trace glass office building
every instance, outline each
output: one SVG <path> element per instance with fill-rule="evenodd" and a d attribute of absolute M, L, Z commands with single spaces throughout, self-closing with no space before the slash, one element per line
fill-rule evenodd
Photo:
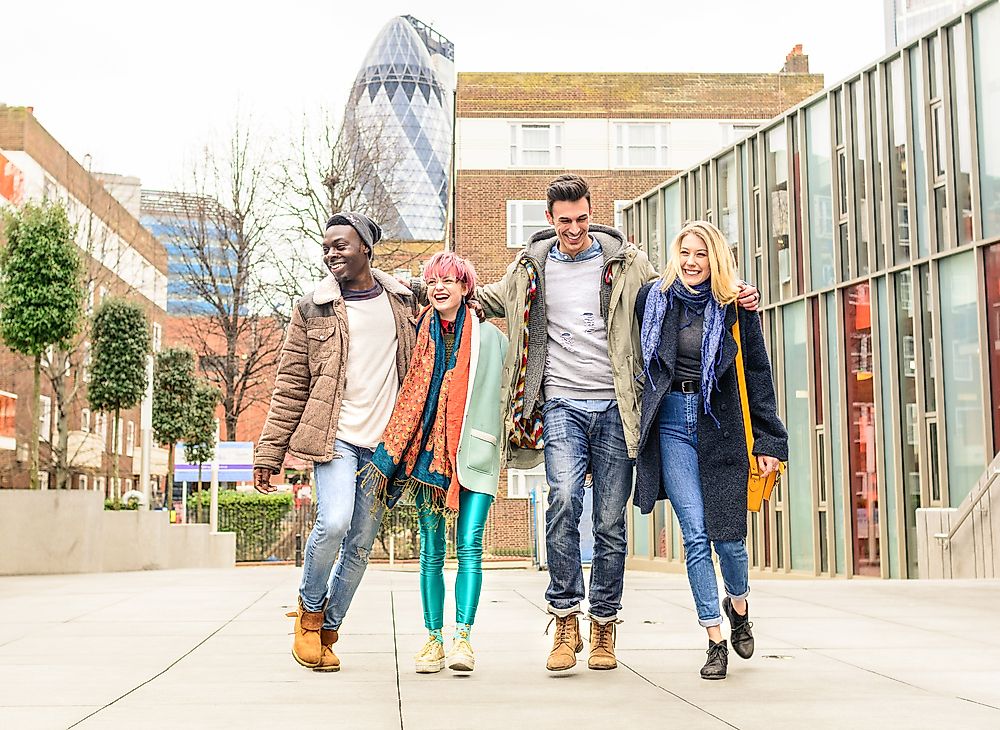
<path fill-rule="evenodd" d="M 628 234 L 661 268 L 670 242 L 686 219 L 710 219 L 725 232 L 744 276 L 761 288 L 764 329 L 772 356 L 778 405 L 790 436 L 789 471 L 762 513 L 748 515 L 748 546 L 752 569 L 782 573 L 917 577 L 916 508 L 959 506 L 1000 447 L 1000 1 L 979 4 L 918 37 L 838 85 L 823 91 L 632 203 L 622 217 Z M 630 559 L 632 568 L 683 561 L 679 528 L 668 503 L 659 503 L 651 516 L 630 515 Z"/>
<path fill-rule="evenodd" d="M 374 41 L 355 80 L 346 110 L 345 121 L 357 142 L 351 145 L 355 154 L 371 158 L 374 175 L 364 180 L 365 194 L 389 207 L 382 215 L 389 237 L 401 240 L 441 240 L 444 236 L 447 217 L 453 138 L 453 118 L 455 83 L 454 44 L 412 16 L 400 16 L 389 21 Z M 363 158 L 356 164 L 365 167 Z"/>

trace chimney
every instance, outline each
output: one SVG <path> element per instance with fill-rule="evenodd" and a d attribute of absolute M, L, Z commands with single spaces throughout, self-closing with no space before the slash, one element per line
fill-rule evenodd
<path fill-rule="evenodd" d="M 804 54 L 802 44 L 796 44 L 786 56 L 786 61 L 780 73 L 787 74 L 805 74 L 809 73 L 808 55 Z"/>

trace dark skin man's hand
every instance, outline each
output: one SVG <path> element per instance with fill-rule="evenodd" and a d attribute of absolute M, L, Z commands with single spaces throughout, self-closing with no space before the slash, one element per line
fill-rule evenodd
<path fill-rule="evenodd" d="M 466 301 L 470 308 L 476 315 L 480 322 L 484 322 L 486 318 L 484 310 L 481 304 L 474 298 L 470 298 Z"/>
<path fill-rule="evenodd" d="M 750 284 L 744 282 L 740 284 L 740 293 L 738 297 L 738 305 L 748 311 L 757 311 L 760 300 L 760 294 L 757 288 Z"/>
<path fill-rule="evenodd" d="M 270 468 L 264 467 L 254 467 L 253 474 L 253 478 L 254 488 L 259 492 L 265 494 L 276 492 L 278 488 L 270 483 L 270 479 L 273 473 Z"/>

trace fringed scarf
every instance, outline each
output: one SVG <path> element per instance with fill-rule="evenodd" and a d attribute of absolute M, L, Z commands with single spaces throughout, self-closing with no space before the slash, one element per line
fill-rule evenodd
<path fill-rule="evenodd" d="M 516 447 L 528 449 L 539 449 L 543 447 L 543 432 L 541 412 L 537 404 L 529 404 L 531 411 L 526 411 L 525 398 L 529 335 L 530 329 L 529 324 L 531 309 L 538 295 L 538 276 L 536 268 L 530 260 L 525 260 L 524 265 L 529 277 L 523 314 L 522 333 L 522 342 L 519 360 L 518 378 L 515 385 L 512 405 L 513 427 L 510 437 L 511 444 Z"/>
<path fill-rule="evenodd" d="M 679 300 L 684 309 L 683 313 L 688 317 L 680 325 L 681 329 L 690 325 L 695 316 L 703 315 L 704 322 L 701 351 L 702 361 L 701 393 L 706 414 L 711 416 L 717 427 L 721 425 L 711 410 L 710 399 L 712 391 L 717 388 L 716 370 L 722 359 L 722 344 L 725 328 L 725 309 L 712 294 L 710 278 L 695 287 L 693 293 L 677 278 L 665 293 L 658 284 L 651 287 L 646 301 L 641 332 L 641 345 L 647 379 L 650 384 L 649 368 L 658 351 L 663 321 L 666 311 L 673 308 Z"/>
<path fill-rule="evenodd" d="M 460 486 L 457 475 L 456 459 L 464 418 L 469 382 L 471 351 L 471 321 L 467 306 L 463 305 L 458 312 L 455 323 L 455 346 L 447 357 L 440 315 L 429 306 L 422 312 L 418 321 L 416 341 L 409 368 L 401 386 L 395 409 L 372 459 L 362 470 L 362 488 L 372 489 L 380 502 L 391 508 L 406 494 L 415 497 L 422 491 L 424 504 L 433 512 L 458 512 Z"/>

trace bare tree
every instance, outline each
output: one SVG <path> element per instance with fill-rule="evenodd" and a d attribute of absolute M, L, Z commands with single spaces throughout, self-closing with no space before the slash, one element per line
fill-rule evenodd
<path fill-rule="evenodd" d="M 375 246 L 374 265 L 383 269 L 404 266 L 423 255 L 424 250 L 399 240 L 400 222 L 393 196 L 398 168 L 405 158 L 405 153 L 395 142 L 392 134 L 386 132 L 383 121 L 361 120 L 349 116 L 338 126 L 328 113 L 320 111 L 317 121 L 304 116 L 290 155 L 277 163 L 272 186 L 286 240 L 287 255 L 276 261 L 281 294 L 287 304 L 302 295 L 303 282 L 317 281 L 327 274 L 322 266 L 319 249 L 327 221 L 332 214 L 344 210 L 361 212 L 379 223 L 383 229 L 383 242 Z"/>
<path fill-rule="evenodd" d="M 225 440 L 236 440 L 239 417 L 252 405 L 270 399 L 269 378 L 274 368 L 282 340 L 283 324 L 269 308 L 273 298 L 271 278 L 273 251 L 275 206 L 267 186 L 269 162 L 262 153 L 268 146 L 238 122 L 221 150 L 206 148 L 200 162 L 191 169 L 186 186 L 189 192 L 146 194 L 143 206 L 167 224 L 167 241 L 175 247 L 175 265 L 184 288 L 185 303 L 177 313 L 186 316 L 181 337 L 196 354 L 199 368 L 219 390 L 224 411 Z"/>

